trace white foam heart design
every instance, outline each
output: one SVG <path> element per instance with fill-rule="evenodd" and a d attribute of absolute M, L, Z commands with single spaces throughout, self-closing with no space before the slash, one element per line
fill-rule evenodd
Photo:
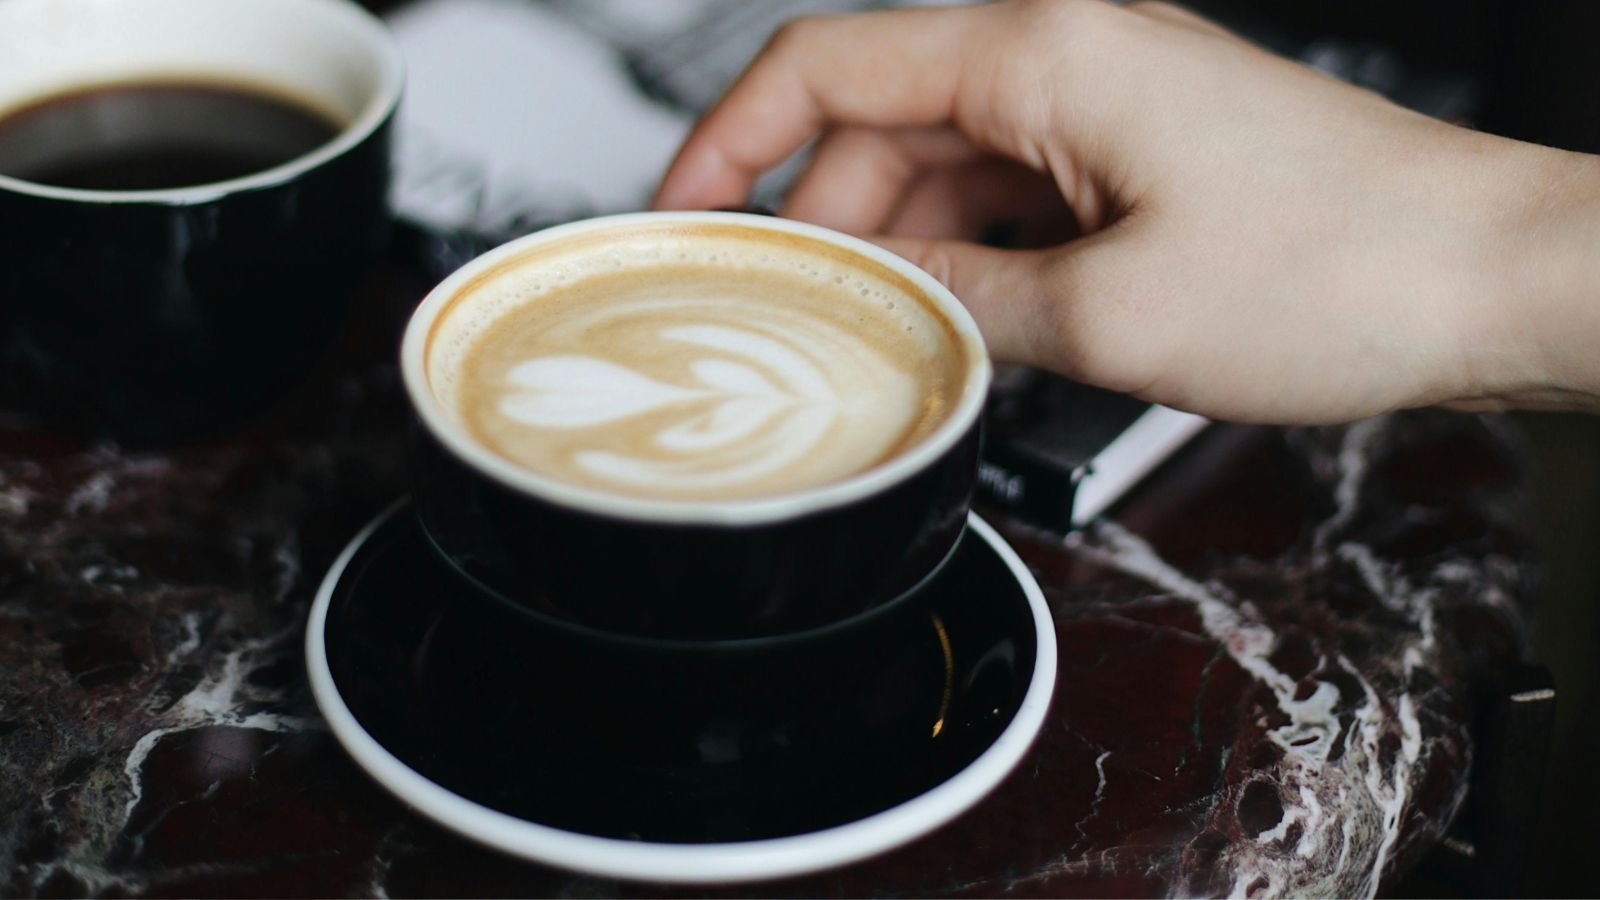
<path fill-rule="evenodd" d="M 614 481 L 642 485 L 670 483 L 685 488 L 733 483 L 769 475 L 805 457 L 825 436 L 839 413 L 841 401 L 822 368 L 804 355 L 765 335 L 722 325 L 684 325 L 662 329 L 661 338 L 697 346 L 717 354 L 695 360 L 689 367 L 696 384 L 672 384 L 613 361 L 585 355 L 553 355 L 522 361 L 506 373 L 511 390 L 500 400 L 499 410 L 511 420 L 530 427 L 565 430 L 598 426 L 669 408 L 679 412 L 653 436 L 652 442 L 667 454 L 661 458 L 649 458 L 599 449 L 577 452 L 574 462 L 594 474 Z M 729 450 L 710 465 L 705 454 Z"/>
<path fill-rule="evenodd" d="M 564 429 L 581 428 L 627 418 L 665 405 L 700 396 L 703 392 L 669 385 L 621 365 L 590 356 L 562 355 L 537 358 L 517 364 L 507 373 L 507 381 L 521 389 L 509 393 L 500 401 L 500 411 L 513 420 L 532 427 Z"/>

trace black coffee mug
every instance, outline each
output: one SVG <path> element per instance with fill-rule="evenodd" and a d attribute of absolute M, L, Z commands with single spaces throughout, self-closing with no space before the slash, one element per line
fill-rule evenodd
<path fill-rule="evenodd" d="M 341 327 L 356 288 L 386 239 L 391 128 L 403 81 L 399 53 L 381 22 L 347 0 L 143 0 L 133 4 L 85 0 L 0 0 L 0 134 L 9 114 L 59 95 L 138 84 L 183 83 L 292 99 L 328 119 L 332 136 L 311 150 L 261 170 L 220 181 L 132 190 L 85 189 L 32 181 L 0 169 L 0 403 L 67 429 L 137 444 L 194 436 L 257 411 L 307 370 Z"/>
<path fill-rule="evenodd" d="M 402 350 L 402 375 L 419 424 L 415 431 L 413 493 L 423 530 L 449 562 L 483 589 L 534 614 L 570 626 L 655 640 L 715 642 L 794 634 L 841 625 L 910 594 L 946 561 L 964 529 L 978 465 L 979 417 L 992 371 L 978 329 L 965 309 L 936 279 L 875 245 L 811 225 L 746 213 L 639 213 L 590 220 L 541 231 L 483 255 L 444 281 L 423 301 L 408 324 Z M 584 488 L 536 474 L 487 450 L 447 411 L 430 382 L 428 354 L 443 312 L 482 278 L 510 267 L 518 272 L 539 247 L 571 238 L 624 238 L 634 229 L 680 226 L 693 240 L 702 228 L 731 228 L 811 242 L 869 272 L 908 286 L 945 326 L 961 371 L 944 418 L 926 437 L 888 460 L 843 480 L 765 498 L 729 501 L 653 500 Z"/>

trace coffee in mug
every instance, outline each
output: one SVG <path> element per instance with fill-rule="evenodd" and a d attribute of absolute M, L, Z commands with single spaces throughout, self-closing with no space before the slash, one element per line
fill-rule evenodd
<path fill-rule="evenodd" d="M 382 22 L 350 0 L 0 0 L 0 320 L 0 407 L 24 413 L 43 426 L 145 446 L 192 440 L 259 413 L 307 373 L 339 334 L 358 288 L 387 243 L 391 129 L 403 82 L 400 54 Z"/>
<path fill-rule="evenodd" d="M 0 174 L 43 185 L 99 191 L 133 191 L 185 187 L 243 177 L 290 161 L 331 140 L 345 125 L 336 112 L 319 108 L 316 101 L 271 86 L 202 79 L 136 79 L 71 89 L 32 100 L 0 116 Z"/>
<path fill-rule="evenodd" d="M 872 244 L 808 224 L 747 214 L 707 212 L 618 215 L 548 229 L 487 253 L 447 279 L 423 301 L 409 323 L 402 350 L 402 375 L 417 417 L 414 492 L 420 523 L 442 556 L 489 598 L 543 620 L 636 638 L 697 642 L 789 636 L 845 623 L 909 595 L 948 559 L 965 525 L 977 465 L 978 421 L 991 373 L 981 338 L 967 311 L 932 277 Z"/>
<path fill-rule="evenodd" d="M 961 393 L 972 360 L 949 321 L 900 275 L 801 236 L 708 222 L 691 227 L 664 224 L 552 242 L 474 280 L 436 320 L 427 372 L 436 396 L 472 438 L 495 455 L 532 472 L 575 486 L 636 497 L 712 501 L 775 496 L 840 481 L 886 462 L 922 442 L 946 421 Z"/>

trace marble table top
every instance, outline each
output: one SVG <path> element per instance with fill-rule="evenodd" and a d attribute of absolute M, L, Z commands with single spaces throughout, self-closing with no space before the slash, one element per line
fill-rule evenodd
<path fill-rule="evenodd" d="M 714 890 L 725 895 L 1374 895 L 1436 842 L 1463 803 L 1472 753 L 1469 686 L 1475 673 L 1519 654 L 1525 541 L 1513 521 L 1520 499 L 1516 443 L 1500 419 L 1418 411 L 1326 430 L 1214 427 L 1095 526 L 1066 537 L 994 520 L 1038 576 L 1054 614 L 1062 666 L 1045 731 L 1019 769 L 980 806 L 926 838 L 877 859 L 808 878 Z M 404 408 L 390 356 L 402 317 L 422 286 L 400 272 L 377 278 L 336 358 L 273 413 L 236 432 L 177 450 L 132 453 L 15 427 L 0 433 L 0 892 L 9 895 L 585 895 L 706 893 L 593 879 L 510 859 L 431 825 L 366 779 L 328 734 L 308 693 L 301 649 L 307 607 L 321 575 L 351 535 L 405 489 Z"/>

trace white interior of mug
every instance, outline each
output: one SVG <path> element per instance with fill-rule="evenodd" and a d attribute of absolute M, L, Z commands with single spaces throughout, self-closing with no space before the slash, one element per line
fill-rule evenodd
<path fill-rule="evenodd" d="M 969 313 L 941 283 L 910 263 L 871 243 L 805 223 L 751 214 L 710 212 L 633 213 L 592 219 L 545 230 L 507 244 L 476 259 L 441 283 L 419 306 L 408 325 L 402 347 L 402 371 L 408 395 L 423 424 L 447 449 L 478 471 L 516 491 L 564 506 L 631 520 L 695 524 L 742 525 L 776 521 L 847 505 L 887 490 L 933 464 L 968 432 L 981 412 L 991 376 L 990 362 L 979 332 Z M 587 487 L 540 474 L 491 452 L 469 434 L 432 379 L 429 357 L 443 317 L 483 274 L 509 266 L 539 246 L 612 229 L 622 237 L 641 228 L 673 223 L 686 225 L 733 224 L 745 229 L 805 237 L 862 258 L 864 267 L 883 266 L 907 282 L 949 326 L 964 364 L 958 395 L 942 422 L 923 439 L 883 462 L 845 479 L 771 496 L 721 500 L 649 498 Z"/>
<path fill-rule="evenodd" d="M 360 143 L 390 115 L 398 103 L 403 81 L 401 58 L 383 23 L 347 0 L 139 0 L 130 3 L 99 0 L 0 0 L 0 119 L 9 111 L 52 95 L 130 80 L 193 80 L 256 86 L 302 103 L 345 125 L 334 140 L 300 157 L 249 176 L 204 185 L 144 191 L 90 191 L 39 184 L 0 174 L 0 188 L 33 195 L 103 202 L 201 202 L 232 191 L 269 186 L 286 181 Z"/>

